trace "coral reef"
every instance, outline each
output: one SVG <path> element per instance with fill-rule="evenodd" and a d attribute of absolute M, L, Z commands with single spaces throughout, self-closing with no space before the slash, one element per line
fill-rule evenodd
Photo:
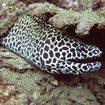
<path fill-rule="evenodd" d="M 17 1 L 21 2 L 20 1 L 26 4 L 27 5 L 38 2 L 43 2 L 47 0 L 17 0 Z"/>
<path fill-rule="evenodd" d="M 76 1 L 72 0 L 63 0 L 61 3 L 61 7 L 63 7 L 69 9 L 79 9 L 80 7 L 79 2 L 80 4 L 80 0 L 74 0 Z"/>
<path fill-rule="evenodd" d="M 32 66 L 26 61 L 22 58 L 13 53 L 6 49 L 2 47 L 0 47 L 0 56 L 2 57 L 0 60 L 0 66 L 1 66 L 1 61 L 6 62 L 19 68 L 22 70 L 25 68 L 27 69 L 25 72 L 21 73 L 19 73 L 11 69 L 10 66 L 4 66 L 0 67 L 0 73 L 5 79 L 8 79 L 8 83 L 11 84 L 15 84 L 15 85 L 21 92 L 25 94 L 29 97 L 28 102 L 28 105 L 82 105 L 86 104 L 84 105 L 105 105 L 105 99 L 104 101 L 105 95 L 105 75 L 104 77 L 105 72 L 103 69 L 99 72 L 89 73 L 81 76 L 65 75 L 54 75 L 48 74 L 43 72 L 37 68 L 34 68 L 34 70 L 31 70 Z M 8 101 L 8 103 L 7 105 L 15 105 L 9 103 L 11 101 Z M 21 101 L 23 99 L 25 98 L 23 98 L 19 100 Z M 18 94 L 14 96 L 12 97 L 14 97 L 18 95 Z M 19 105 L 23 105 L 21 104 L 16 104 Z M 0 105 L 4 105 L 6 104 L 2 104 Z M 24 100 L 22 101 L 23 103 L 24 101 Z M 27 104 L 23 104 L 26 105 L 27 105 Z"/>
<path fill-rule="evenodd" d="M 64 76 L 56 76 L 48 74 L 42 72 L 36 68 L 33 67 L 27 62 L 23 59 L 4 48 L 0 47 L 0 73 L 3 77 L 4 78 L 8 79 L 8 82 L 3 81 L 1 75 L 0 78 L 0 105 L 14 105 L 14 103 L 17 105 L 30 105 L 63 105 L 61 104 L 68 105 L 85 105 L 98 105 L 105 105 L 105 78 L 104 74 L 105 74 L 104 68 L 99 72 L 89 74 L 85 75 L 81 78 L 82 77 L 74 77 L 71 75 L 63 77 Z M 51 3 L 39 3 L 31 4 L 29 3 L 34 3 L 34 1 L 38 2 L 41 0 L 11 0 L 0 0 L 0 36 L 1 36 L 6 33 L 9 29 L 12 26 L 19 16 L 27 12 L 31 12 L 32 17 L 33 16 L 40 16 L 45 14 L 48 13 L 52 14 L 49 18 L 49 22 L 58 28 L 63 28 L 63 30 L 65 26 L 75 26 L 76 28 L 75 32 L 80 36 L 87 35 L 92 27 L 97 24 L 97 28 L 101 29 L 105 29 L 105 1 L 103 0 L 77 0 L 79 4 L 77 7 L 69 6 L 68 4 L 71 2 L 65 2 L 68 0 L 51 0 L 53 1 L 45 0 Z M 28 103 L 26 97 L 21 93 L 20 93 L 18 89 L 21 90 L 30 97 L 32 97 L 35 102 L 32 102 L 30 99 Z M 15 86 L 11 84 L 14 83 L 18 88 L 19 89 L 15 88 Z M 64 8 L 62 8 L 56 7 L 55 5 L 59 6 Z M 91 40 L 92 41 L 94 41 L 94 35 Z M 104 41 L 102 41 L 103 45 L 104 47 Z M 29 5 L 28 7 L 25 5 Z M 19 71 L 19 73 L 17 72 L 15 71 Z M 85 80 L 83 78 L 84 76 Z M 24 2 L 19 2 L 22 1 Z M 54 4 L 49 4 L 52 3 Z M 81 3 L 81 8 L 80 6 Z M 65 8 L 67 9 L 62 9 Z M 86 78 L 89 77 L 88 79 Z"/>
<path fill-rule="evenodd" d="M 55 27 L 60 28 L 69 27 L 74 26 L 76 27 L 75 32 L 78 36 L 83 36 L 89 34 L 90 29 L 94 26 L 97 25 L 97 28 L 102 29 L 104 29 L 105 19 L 105 1 L 97 0 L 75 0 L 77 1 L 69 0 L 62 0 L 44 2 L 47 1 L 48 0 L 39 1 L 41 0 L 33 0 L 29 1 L 21 0 L 13 0 L 11 3 L 11 0 L 5 1 L 7 0 L 0 0 L 0 9 L 1 7 L 0 16 L 0 36 L 1 36 L 6 33 L 13 24 L 14 22 L 18 17 L 19 16 L 23 14 L 29 13 L 30 14 L 31 12 L 31 16 L 39 16 L 43 15 L 47 13 L 50 13 L 51 15 L 51 17 L 49 17 L 49 22 L 55 26 Z M 43 2 L 45 3 L 37 3 L 39 2 Z M 62 7 L 64 8 L 59 8 Z M 65 8 L 67 9 L 62 9 Z M 51 3 L 48 3 L 49 2 Z M 33 4 L 30 4 L 31 3 Z M 54 4 L 51 4 L 52 3 Z"/>
<path fill-rule="evenodd" d="M 17 0 L 11 0 L 13 1 L 9 0 L 0 0 L 0 36 L 1 36 L 6 33 L 9 29 L 9 27 L 10 29 L 18 17 L 20 15 L 26 12 L 27 10 L 27 8 L 24 3 L 16 1 Z"/>
<path fill-rule="evenodd" d="M 18 89 L 16 88 L 11 84 L 6 81 L 8 80 L 3 79 L 1 75 L 0 76 L 0 105 L 28 105 L 28 101 L 25 94 L 20 93 Z"/>
<path fill-rule="evenodd" d="M 49 13 L 53 15 L 49 20 L 51 24 L 53 24 L 55 27 L 60 28 L 67 26 L 76 26 L 76 31 L 75 29 L 76 34 L 81 35 L 85 35 L 89 34 L 90 29 L 95 25 L 98 24 L 100 27 L 100 23 L 101 25 L 105 20 L 104 11 L 103 13 L 104 9 L 101 8 L 101 9 L 97 11 L 93 11 L 92 8 L 92 2 L 90 7 L 90 4 L 87 9 L 87 7 L 84 7 L 80 10 L 82 11 L 77 11 L 72 9 L 72 10 L 70 9 L 68 10 L 56 7 L 55 5 L 47 3 L 46 1 L 45 3 L 41 4 L 43 3 L 37 3 L 31 4 L 30 3 L 29 8 L 33 17 L 34 15 L 36 16 L 40 16 L 46 13 Z"/>
<path fill-rule="evenodd" d="M 104 93 L 102 93 L 101 89 L 103 90 L 105 89 L 99 86 L 99 84 L 100 85 L 104 86 L 105 76 L 102 81 L 102 76 L 101 74 L 99 79 L 99 74 L 95 74 L 100 72 L 96 72 L 80 76 L 66 75 L 54 75 L 48 74 L 43 72 L 37 68 L 34 68 L 34 70 L 30 70 L 30 68 L 28 68 L 33 66 L 31 65 L 22 58 L 13 53 L 6 49 L 2 47 L 0 47 L 0 56 L 2 56 L 4 57 L 0 60 L 4 62 L 6 62 L 5 61 L 9 63 L 9 65 L 13 65 L 18 67 L 21 68 L 27 68 L 27 70 L 23 73 L 19 73 L 12 70 L 12 68 L 3 66 L 0 69 L 0 73 L 4 78 L 8 79 L 9 84 L 10 83 L 14 83 L 17 88 L 23 93 L 27 94 L 27 95 L 30 99 L 30 101 L 28 105 L 84 105 L 85 102 L 85 105 L 100 105 L 101 102 L 103 102 L 103 105 L 105 104 L 105 102 L 101 100 L 104 98 Z M 97 88 L 91 88 L 94 87 L 98 85 L 99 87 L 98 88 L 98 95 L 96 89 Z M 100 71 L 104 76 L 105 72 Z M 19 105 L 21 105 L 20 103 Z M 27 105 L 26 103 L 25 105 Z M 101 81 L 98 81 L 99 80 Z"/>

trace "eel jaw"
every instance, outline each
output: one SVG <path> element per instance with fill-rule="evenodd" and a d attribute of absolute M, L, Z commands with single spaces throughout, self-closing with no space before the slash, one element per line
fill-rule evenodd
<path fill-rule="evenodd" d="M 70 67 L 72 72 L 70 72 L 76 75 L 81 74 L 82 74 L 87 72 L 99 70 L 101 67 L 101 62 L 97 62 L 83 63 L 74 62 L 70 63 L 73 64 L 68 66 Z M 71 68 L 75 66 L 75 67 L 77 69 Z"/>
<path fill-rule="evenodd" d="M 68 61 L 73 62 L 74 66 L 79 65 L 81 65 L 76 68 L 80 68 L 75 71 L 78 71 L 79 74 L 81 74 L 85 72 L 93 71 L 100 70 L 102 64 L 100 64 L 102 63 L 98 61 L 98 58 L 101 56 L 96 56 L 98 57 L 94 57 L 88 60 L 89 59 L 79 60 L 70 60 Z"/>
<path fill-rule="evenodd" d="M 98 70 L 101 68 L 101 62 L 93 62 L 91 63 L 87 63 L 87 65 L 89 69 L 89 71 L 93 71 Z"/>

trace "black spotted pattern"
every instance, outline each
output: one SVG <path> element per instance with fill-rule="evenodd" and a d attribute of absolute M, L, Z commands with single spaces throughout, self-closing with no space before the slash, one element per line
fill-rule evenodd
<path fill-rule="evenodd" d="M 95 58 L 98 56 L 100 56 L 101 52 L 98 48 L 94 46 L 88 45 L 70 37 L 71 38 L 66 37 L 66 35 L 63 35 L 62 31 L 58 29 L 55 29 L 52 25 L 40 18 L 34 17 L 35 18 L 28 17 L 30 16 L 23 15 L 23 16 L 19 18 L 7 36 L 1 38 L 1 41 L 2 45 L 18 54 L 26 59 L 41 69 L 46 71 L 50 73 L 54 73 L 59 74 L 63 73 L 64 74 L 80 74 L 84 72 L 97 70 L 100 69 L 101 65 L 100 62 L 83 63 L 79 63 L 83 60 L 88 59 Z"/>

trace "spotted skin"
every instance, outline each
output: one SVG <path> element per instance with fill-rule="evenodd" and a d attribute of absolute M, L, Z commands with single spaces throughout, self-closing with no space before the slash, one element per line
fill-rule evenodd
<path fill-rule="evenodd" d="M 90 62 L 82 63 L 82 61 L 84 61 L 88 59 L 95 59 L 98 57 L 100 57 L 102 52 L 96 46 L 88 45 L 70 37 L 69 39 L 67 36 L 63 35 L 62 31 L 59 30 L 54 28 L 52 25 L 47 22 L 43 21 L 43 19 L 40 19 L 36 17 L 32 18 L 26 15 L 25 15 L 21 17 L 20 17 L 11 29 L 9 33 L 4 37 L 1 38 L 1 44 L 5 47 L 18 54 L 23 57 L 27 60 L 41 69 L 49 73 L 62 74 L 81 74 L 84 72 L 99 70 L 101 66 L 101 63 L 99 62 Z"/>

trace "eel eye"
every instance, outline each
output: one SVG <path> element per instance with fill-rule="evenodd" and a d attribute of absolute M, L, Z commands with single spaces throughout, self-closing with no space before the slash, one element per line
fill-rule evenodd
<path fill-rule="evenodd" d="M 100 52 L 97 50 L 95 50 L 94 53 L 97 54 Z"/>

